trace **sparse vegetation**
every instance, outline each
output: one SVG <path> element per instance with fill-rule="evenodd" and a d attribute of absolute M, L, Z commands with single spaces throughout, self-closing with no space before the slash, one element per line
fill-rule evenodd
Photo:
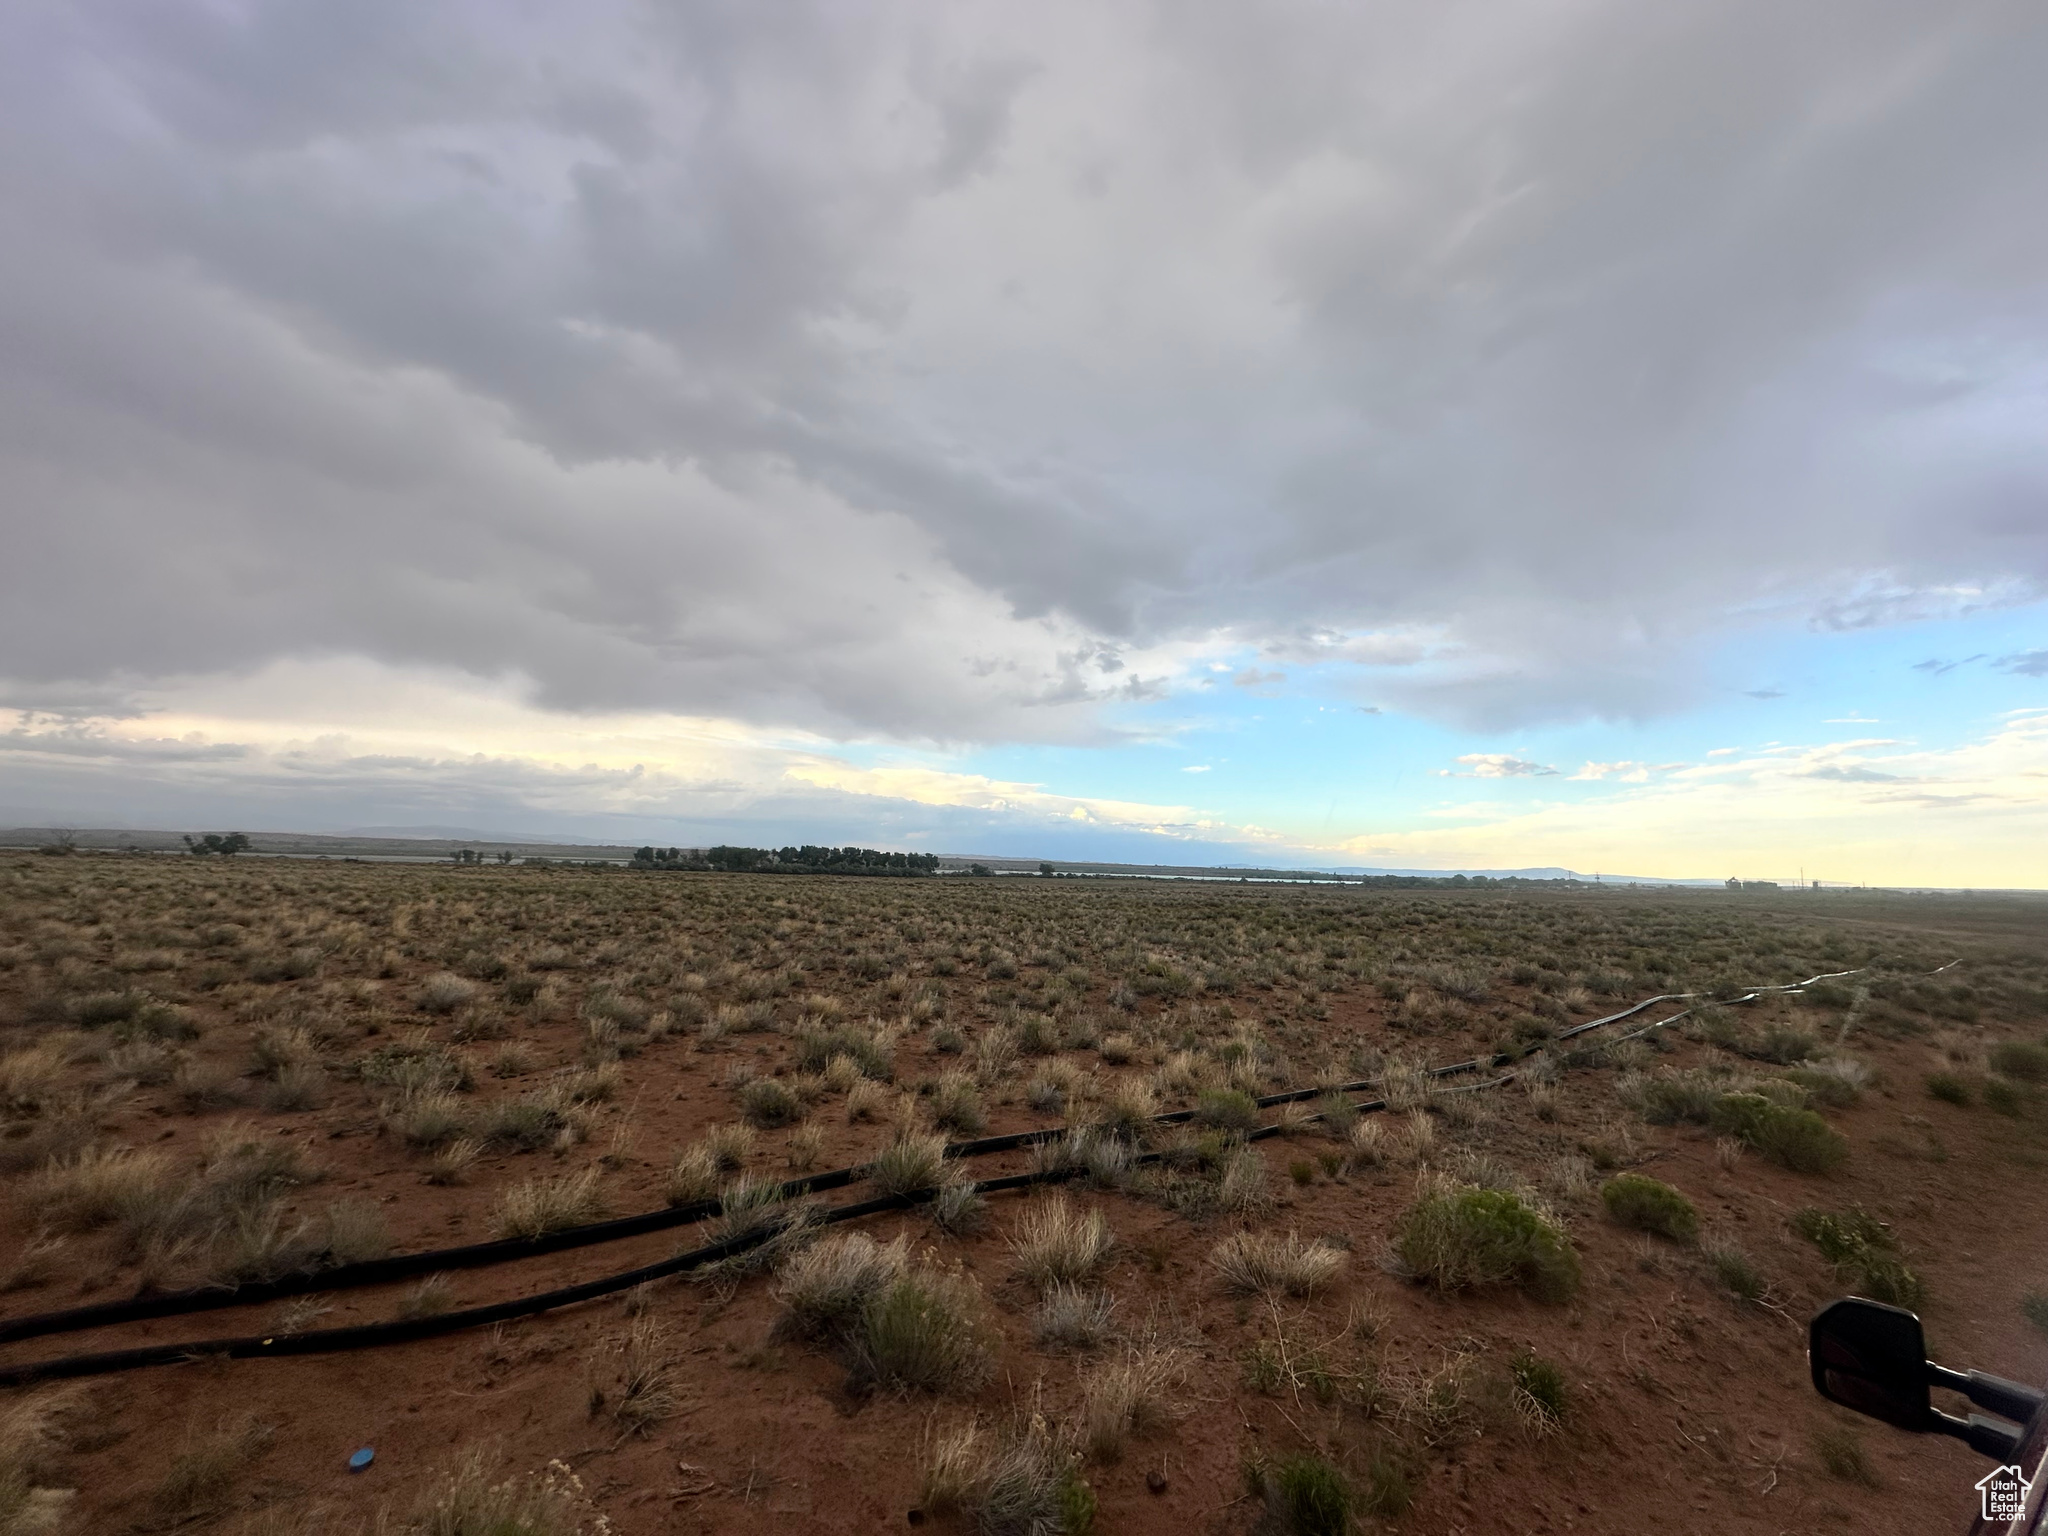
<path fill-rule="evenodd" d="M 1761 1301 L 1767 1293 L 1768 1285 L 1750 1257 L 1738 1246 L 1728 1243 L 1719 1243 L 1704 1248 L 1705 1256 L 1717 1280 L 1740 1300 L 1753 1303 Z"/>
<path fill-rule="evenodd" d="M 500 1237 L 537 1238 L 601 1219 L 606 1213 L 606 1203 L 598 1187 L 599 1170 L 593 1167 L 574 1173 L 529 1180 L 509 1188 L 500 1197 L 492 1213 L 492 1230 Z"/>
<path fill-rule="evenodd" d="M 1016 1273 L 1043 1292 L 1057 1285 L 1077 1285 L 1091 1278 L 1107 1259 L 1114 1242 L 1106 1217 L 1098 1209 L 1077 1210 L 1061 1192 L 1036 1200 L 1020 1215 L 1010 1244 Z"/>
<path fill-rule="evenodd" d="M 1896 1242 L 1888 1226 L 1857 1206 L 1836 1214 L 1807 1208 L 1794 1215 L 1792 1226 L 1857 1286 L 1858 1293 L 1873 1300 L 1906 1307 L 1916 1307 L 1926 1298 L 1923 1283 L 1898 1255 Z"/>
<path fill-rule="evenodd" d="M 1824 1470 L 1832 1477 L 1870 1488 L 1879 1487 L 1879 1480 L 1866 1452 L 1859 1434 L 1848 1426 L 1832 1425 L 1815 1432 L 1812 1442 L 1816 1458 Z"/>
<path fill-rule="evenodd" d="M 1330 1283 L 1345 1264 L 1344 1251 L 1321 1242 L 1303 1242 L 1297 1233 L 1291 1231 L 1284 1236 L 1240 1231 L 1223 1240 L 1211 1250 L 1210 1261 L 1226 1288 L 1244 1294 L 1284 1294 L 1297 1297 L 1308 1296 Z"/>
<path fill-rule="evenodd" d="M 1601 1199 L 1610 1216 L 1620 1224 L 1681 1242 L 1690 1242 L 1697 1236 L 1700 1221 L 1694 1204 L 1674 1187 L 1640 1174 L 1625 1173 L 1608 1180 L 1601 1188 Z"/>
<path fill-rule="evenodd" d="M 1496 1284 L 1516 1284 L 1543 1300 L 1565 1300 L 1577 1291 L 1581 1267 L 1576 1251 L 1556 1219 L 1518 1194 L 1502 1190 L 1450 1187 L 1426 1192 L 1406 1213 L 1395 1236 L 1395 1250 L 1410 1273 L 1444 1292 Z"/>
<path fill-rule="evenodd" d="M 1713 1123 L 1716 1129 L 1734 1137 L 1780 1166 L 1801 1173 L 1826 1173 L 1840 1164 L 1848 1156 L 1848 1142 L 1812 1110 L 1785 1106 L 1760 1093 L 1732 1093 L 1724 1096 L 1715 1106 Z"/>
<path fill-rule="evenodd" d="M 981 1415 L 970 1450 L 920 1503 L 985 1529 L 1080 1529 L 1093 1509 L 1085 1468 L 1123 1456 L 1116 1499 L 1153 1471 L 1185 1491 L 1176 1399 L 1184 1389 L 1273 1451 L 1322 1446 L 1358 1520 L 1396 1518 L 1474 1434 L 1577 1435 L 1572 1390 L 1694 1392 L 1701 1341 L 1751 1367 L 1823 1276 L 1757 1231 L 1795 1169 L 1896 1174 L 1897 1236 L 1848 1211 L 1800 1226 L 1861 1293 L 1916 1296 L 1909 1256 L 1942 1237 L 1942 1158 L 1962 1169 L 1988 1135 L 2033 1158 L 2043 1095 L 2035 1058 L 2048 966 L 2001 937 L 1937 980 L 1909 920 L 1871 938 L 1833 895 L 1791 908 L 1708 894 L 1293 887 L 1038 880 L 824 881 L 687 871 L 677 859 L 623 870 L 122 859 L 82 852 L 58 861 L 0 854 L 0 1179 L 7 1180 L 0 1288 L 40 1290 L 10 1313 L 130 1294 L 304 1272 L 365 1255 L 548 1230 L 671 1202 L 709 1212 L 674 1247 L 741 1240 L 687 1292 L 650 1284 L 584 1338 L 564 1312 L 467 1339 L 493 1383 L 548 1358 L 590 1386 L 594 1424 L 553 1423 L 565 1446 L 667 1434 L 669 1398 L 718 1384 L 721 1421 L 822 1390 L 819 1358 L 840 1363 L 893 1444 L 915 1445 L 936 1394 L 970 1394 Z M 275 1466 L 248 1461 L 182 1516 L 121 1507 L 83 1470 L 66 1529 L 212 1523 L 266 1530 Z M 1717 1007 L 1630 1042 L 1623 1026 L 1560 1042 L 1561 1029 L 1656 990 L 1719 992 L 1877 963 L 1852 985 Z M 1571 1313 L 1408 1301 L 1390 1330 L 1380 1265 L 1451 1292 L 1492 1284 L 1569 1295 L 1579 1268 L 1565 1220 L 1586 1224 L 1587 1285 Z M 723 1499 L 779 1510 L 775 1470 L 747 1465 L 721 1422 L 673 1479 L 713 1524 Z M 277 1333 L 455 1307 L 455 1289 L 442 1280 L 264 1308 Z M 226 1366 L 164 1450 L 131 1436 L 143 1488 L 211 1433 L 221 1391 L 270 1419 L 285 1375 Z M 673 1251 L 651 1241 L 461 1283 L 466 1305 Z M 489 1466 L 449 1509 L 447 1530 L 483 1530 L 537 1487 Z M 931 1196 L 918 1210 L 818 1227 L 820 1212 L 882 1191 Z M 944 1158 L 943 1150 L 988 1128 L 1061 1133 L 1000 1157 Z M 1431 1067 L 1525 1051 L 1509 1092 Z M 1760 1308 L 1703 1318 L 1664 1291 L 1704 1283 Z M 868 1180 L 784 1199 L 781 1180 L 873 1163 Z M 979 1193 L 973 1182 L 1032 1170 L 1066 1191 Z M 1591 1433 L 1572 1452 L 1626 1471 L 1630 1453 Z M 1394 1112 L 1362 1114 L 1336 1084 L 1373 1082 Z M 309 1508 L 278 1495 L 277 1531 L 313 1536 Z M 521 1396 L 464 1391 L 460 1413 L 493 1416 Z M 661 1347 L 657 1322 L 702 1332 L 711 1351 Z M 53 1452 L 26 1486 L 61 1489 L 75 1469 Z M 1411 1178 L 1417 1191 L 1382 1249 L 1385 1203 Z M 447 1435 L 455 1407 L 426 1394 L 420 1429 Z M 1525 1318 L 1529 1349 L 1487 1343 L 1509 1317 Z M 781 1312 L 772 1336 L 751 1323 L 770 1284 Z M 295 1372 L 348 1402 L 353 1376 Z M 1211 1357 L 1187 1387 L 1156 1363 Z M 1633 1321 L 1643 1306 L 1675 1345 L 1660 1351 Z M 1615 1232 L 1607 1221 L 1698 1247 L 1685 1252 Z M 430 1528 L 403 1504 L 386 1513 L 391 1530 Z M 1835 1490 L 1848 1518 L 1863 1518 L 1854 1478 Z M 563 1532 L 595 1517 L 565 1493 Z M 1741 1231 L 1783 1290 L 1724 1235 Z"/>
<path fill-rule="evenodd" d="M 564 1463 L 551 1462 L 543 1472 L 520 1477 L 501 1474 L 493 1447 L 479 1446 L 470 1450 L 438 1477 L 402 1527 L 408 1536 L 578 1536 L 591 1509 L 578 1478 Z"/>
<path fill-rule="evenodd" d="M 1351 1528 L 1355 1502 L 1349 1482 L 1338 1467 L 1321 1456 L 1306 1452 L 1289 1456 L 1269 1466 L 1256 1467 L 1250 1475 L 1253 1491 L 1263 1496 L 1270 1516 L 1287 1536 L 1344 1536 Z"/>
<path fill-rule="evenodd" d="M 982 1301 L 972 1281 L 960 1274 L 925 1267 L 902 1273 L 868 1301 L 850 1341 L 855 1383 L 886 1391 L 967 1392 L 980 1385 L 993 1367 Z"/>
<path fill-rule="evenodd" d="M 1570 1393 L 1562 1368 L 1525 1347 L 1514 1354 L 1509 1365 L 1510 1406 L 1526 1430 L 1540 1438 L 1555 1434 L 1564 1427 L 1570 1408 Z"/>

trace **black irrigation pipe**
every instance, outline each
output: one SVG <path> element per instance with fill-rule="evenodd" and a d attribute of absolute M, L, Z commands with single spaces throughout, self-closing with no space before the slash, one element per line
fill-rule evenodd
<path fill-rule="evenodd" d="M 934 1188 L 904 1194 L 881 1196 L 774 1223 L 628 1271 L 510 1301 L 420 1318 L 288 1334 L 255 1335 L 83 1354 L 0 1368 L 0 1388 L 211 1359 L 277 1358 L 346 1352 L 425 1339 L 480 1326 L 506 1322 L 628 1290 L 643 1284 L 696 1270 L 762 1245 L 798 1225 L 829 1225 L 897 1209 L 908 1209 L 939 1192 Z M 1062 1169 L 1008 1176 L 974 1184 L 978 1192 L 991 1193 L 1068 1179 L 1079 1170 Z"/>
<path fill-rule="evenodd" d="M 376 1284 L 456 1268 L 484 1266 L 643 1235 L 702 1220 L 718 1212 L 721 1203 L 709 1200 L 584 1226 L 536 1239 L 513 1239 L 398 1256 L 227 1288 L 205 1288 L 39 1314 L 0 1323 L 0 1342 Z M 235 1358 L 340 1351 L 423 1338 L 549 1310 L 699 1267 L 766 1240 L 773 1232 L 715 1243 L 639 1269 L 519 1300 L 422 1319 L 295 1334 L 212 1341 L 74 1356 L 0 1369 L 0 1387 L 72 1375 L 97 1374 L 214 1355 Z M 1689 1001 L 1707 994 L 1662 994 L 1516 1051 L 1427 1069 L 1427 1076 L 1441 1078 L 1509 1064 L 1553 1044 L 1632 1017 L 1663 1001 Z M 955 1143 L 944 1150 L 949 1159 L 1020 1149 L 1066 1136 L 1068 1128 L 1049 1128 Z M 780 1187 L 777 1198 L 786 1200 L 851 1184 L 869 1171 L 864 1164 L 789 1181 Z M 835 1207 L 821 1218 L 826 1224 L 912 1205 L 935 1192 L 928 1190 Z M 1261 1108 L 1371 1088 L 1377 1079 L 1281 1092 L 1255 1100 Z M 1071 1176 L 1072 1170 L 1050 1170 L 978 1182 L 975 1190 L 990 1193 Z M 1767 992 L 1793 992 L 1817 982 L 1861 973 L 1847 970 L 1793 983 L 1758 987 L 1728 1002 L 1749 1003 Z M 1187 1124 L 1196 1113 L 1189 1109 L 1152 1117 L 1153 1124 Z M 1630 1040 L 1680 1020 L 1696 1010 L 1691 1008 L 1628 1035 Z M 1446 1091 L 1478 1091 L 1514 1080 L 1510 1074 Z M 1282 1133 L 1279 1123 L 1249 1131 L 1248 1142 Z M 1388 1102 L 1381 1098 L 1352 1106 L 1359 1114 L 1385 1110 Z"/>

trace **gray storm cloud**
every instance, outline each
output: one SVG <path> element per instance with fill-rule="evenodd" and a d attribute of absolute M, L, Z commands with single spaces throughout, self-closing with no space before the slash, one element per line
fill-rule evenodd
<path fill-rule="evenodd" d="M 1294 657 L 1302 634 L 1428 630 L 1432 647 L 1365 646 L 1374 700 L 1474 723 L 1654 712 L 1684 702 L 1713 637 L 1737 625 L 1878 623 L 2039 594 L 2048 583 L 2048 440 L 2040 433 L 2048 273 L 2048 22 L 2028 6 L 1883 4 L 1048 6 L 248 4 L 22 4 L 2 21 L 0 297 L 0 668 L 24 702 L 99 708 L 125 684 L 337 653 L 521 679 L 554 708 L 662 707 L 838 733 L 950 739 L 1088 738 L 1099 702 L 1153 686 L 1101 658 L 1222 631 Z"/>

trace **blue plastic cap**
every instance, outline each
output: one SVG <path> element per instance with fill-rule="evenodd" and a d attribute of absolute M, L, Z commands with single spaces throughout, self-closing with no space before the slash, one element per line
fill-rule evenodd
<path fill-rule="evenodd" d="M 360 1472 L 368 1468 L 374 1460 L 375 1452 L 371 1447 L 364 1447 L 355 1451 L 349 1458 L 348 1464 L 350 1472 Z"/>

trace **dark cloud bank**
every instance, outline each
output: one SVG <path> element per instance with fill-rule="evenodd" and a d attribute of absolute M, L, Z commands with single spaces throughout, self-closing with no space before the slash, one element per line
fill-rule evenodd
<path fill-rule="evenodd" d="M 1731 624 L 1877 624 L 2038 596 L 2048 575 L 2048 447 L 2037 408 L 2048 332 L 2048 25 L 2038 7 L 1887 4 L 1040 6 L 233 4 L 87 3 L 17 5 L 0 22 L 0 519 L 0 667 L 17 702 L 106 711 L 137 684 L 338 653 L 522 679 L 548 707 L 694 711 L 835 733 L 923 740 L 1095 739 L 1100 703 L 1149 686 L 1128 655 L 1219 629 L 1292 663 L 1334 635 L 1403 629 L 1427 645 L 1371 654 L 1373 700 L 1479 725 L 1658 711 L 1691 698 L 1702 651 Z"/>

